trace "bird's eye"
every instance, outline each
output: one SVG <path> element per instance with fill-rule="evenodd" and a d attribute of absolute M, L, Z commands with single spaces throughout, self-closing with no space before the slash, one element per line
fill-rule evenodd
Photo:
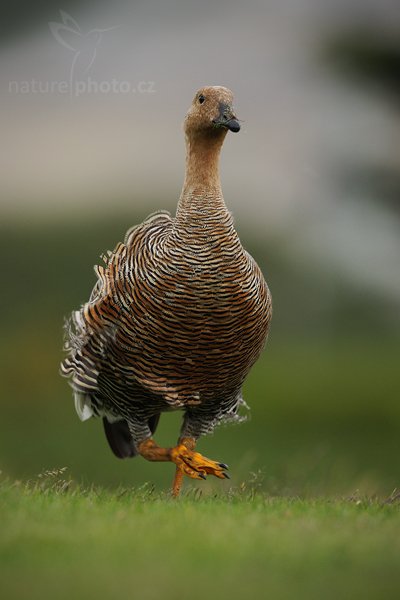
<path fill-rule="evenodd" d="M 199 103 L 202 104 L 204 103 L 205 99 L 204 95 L 200 95 L 198 99 Z"/>

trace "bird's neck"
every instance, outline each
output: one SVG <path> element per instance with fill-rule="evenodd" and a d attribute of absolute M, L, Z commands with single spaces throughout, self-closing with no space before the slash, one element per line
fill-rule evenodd
<path fill-rule="evenodd" d="M 222 193 L 219 172 L 219 160 L 221 148 L 225 137 L 225 131 L 218 135 L 203 135 L 186 137 L 186 170 L 184 183 L 177 210 L 177 220 L 186 221 L 197 215 L 216 216 L 227 212 Z"/>

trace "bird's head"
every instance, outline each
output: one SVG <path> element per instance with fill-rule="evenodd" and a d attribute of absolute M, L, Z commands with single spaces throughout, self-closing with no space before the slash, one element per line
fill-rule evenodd
<path fill-rule="evenodd" d="M 220 86 L 207 86 L 198 90 L 194 98 L 191 106 L 186 116 L 184 124 L 185 133 L 190 136 L 193 135 L 220 136 L 224 137 L 228 131 L 237 132 L 240 130 L 240 125 L 236 117 L 232 106 L 233 98 L 232 92 L 227 88 Z"/>

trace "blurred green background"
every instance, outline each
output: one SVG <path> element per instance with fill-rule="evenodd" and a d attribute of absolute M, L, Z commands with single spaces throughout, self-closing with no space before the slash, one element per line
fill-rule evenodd
<path fill-rule="evenodd" d="M 245 424 L 221 428 L 199 443 L 204 454 L 230 463 L 234 486 L 259 472 L 257 479 L 270 494 L 297 494 L 304 495 L 366 493 L 389 494 L 398 484 L 398 467 L 400 420 L 398 361 L 398 336 L 378 325 L 376 305 L 369 298 L 355 297 L 338 288 L 333 320 L 326 329 L 314 324 L 312 316 L 318 305 L 319 279 L 305 274 L 289 264 L 275 246 L 268 247 L 243 234 L 245 245 L 258 258 L 272 288 L 275 305 L 274 323 L 266 350 L 249 377 L 245 389 L 245 397 L 251 408 L 249 420 Z M 129 217 L 46 227 L 19 225 L 17 229 L 1 228 L 1 256 L 11 256 L 13 260 L 3 260 L 3 281 L 12 300 L 2 310 L 1 364 L 2 368 L 0 456 L 3 474 L 15 478 L 28 478 L 49 468 L 67 466 L 73 479 L 110 486 L 124 484 L 136 486 L 148 481 L 167 488 L 173 475 L 173 465 L 147 463 L 142 459 L 119 461 L 110 452 L 99 421 L 79 422 L 74 410 L 71 392 L 66 380 L 57 373 L 62 356 L 63 316 L 86 299 L 96 278 L 90 266 L 98 260 L 99 249 L 112 248 L 115 240 L 122 239 Z M 181 414 L 163 415 L 157 438 L 161 443 L 172 444 L 178 435 Z M 209 486 L 222 484 L 207 482 Z"/>
<path fill-rule="evenodd" d="M 79 423 L 67 381 L 59 377 L 64 317 L 87 300 L 95 280 L 92 268 L 105 250 L 113 248 L 129 227 L 159 208 L 174 211 L 183 177 L 184 149 L 180 124 L 195 90 L 203 84 L 222 84 L 233 88 L 243 126 L 239 136 L 228 136 L 222 160 L 222 182 L 227 204 L 234 214 L 241 240 L 262 267 L 274 296 L 274 317 L 268 346 L 246 382 L 245 397 L 252 410 L 247 423 L 220 429 L 199 443 L 202 453 L 230 464 L 233 486 L 255 476 L 269 494 L 346 495 L 356 492 L 386 495 L 399 486 L 400 408 L 399 348 L 400 318 L 399 238 L 400 156 L 398 151 L 400 46 L 394 4 L 389 2 L 255 2 L 225 2 L 194 5 L 169 1 L 162 4 L 118 1 L 111 6 L 101 2 L 64 2 L 64 9 L 80 25 L 79 42 L 71 51 L 51 35 L 48 23 L 63 20 L 58 7 L 47 1 L 34 7 L 26 2 L 8 6 L 6 31 L 2 39 L 1 108 L 2 136 L 0 253 L 1 257 L 0 366 L 0 470 L 11 478 L 31 478 L 47 468 L 67 466 L 73 478 L 111 487 L 152 482 L 167 489 L 173 475 L 173 465 L 117 460 L 108 449 L 100 422 Z M 94 81 L 127 80 L 136 88 L 141 81 L 153 82 L 153 94 L 148 86 L 133 94 L 88 92 L 79 97 L 48 92 L 46 82 L 68 80 L 75 50 L 91 61 L 90 30 L 116 26 L 102 37 L 88 74 Z M 163 415 L 157 440 L 169 445 L 178 437 L 180 413 Z M 19 83 L 35 79 L 44 83 L 43 92 L 20 92 Z M 83 62 L 74 77 L 89 77 Z M 208 481 L 202 487 L 229 485 Z"/>

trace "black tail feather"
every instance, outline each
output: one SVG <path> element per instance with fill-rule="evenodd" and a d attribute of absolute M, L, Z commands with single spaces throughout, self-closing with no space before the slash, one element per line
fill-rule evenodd
<path fill-rule="evenodd" d="M 106 417 L 103 417 L 103 422 L 105 434 L 110 447 L 115 455 L 120 459 L 134 457 L 137 453 L 134 445 L 133 440 L 126 421 L 122 420 L 111 423 L 108 421 Z"/>
<path fill-rule="evenodd" d="M 123 419 L 112 423 L 109 422 L 106 417 L 103 417 L 103 424 L 106 437 L 110 447 L 115 455 L 116 456 L 121 459 L 134 457 L 138 454 L 131 434 L 128 425 L 127 421 Z M 148 422 L 149 427 L 152 433 L 154 433 L 157 427 L 160 417 L 160 413 L 151 417 Z"/>

